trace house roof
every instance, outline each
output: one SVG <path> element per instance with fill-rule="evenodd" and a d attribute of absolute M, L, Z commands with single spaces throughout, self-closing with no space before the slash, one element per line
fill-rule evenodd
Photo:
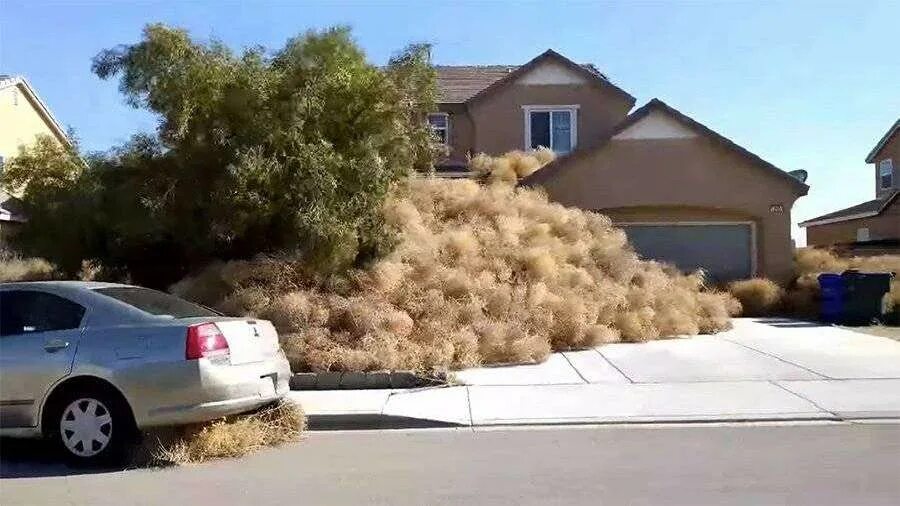
<path fill-rule="evenodd" d="M 634 97 L 615 85 L 592 64 L 578 64 L 552 50 L 548 50 L 523 65 L 449 66 L 434 66 L 437 73 L 438 103 L 462 103 L 482 98 L 513 82 L 519 77 L 546 61 L 555 61 L 588 78 L 591 83 L 603 88 L 608 89 L 634 103 Z"/>
<path fill-rule="evenodd" d="M 656 97 L 629 115 L 610 132 L 604 141 L 590 149 L 578 150 L 555 160 L 529 176 L 521 180 L 520 184 L 526 186 L 538 185 L 552 178 L 567 167 L 571 162 L 603 149 L 611 140 L 614 136 L 628 128 L 655 111 L 663 112 L 684 125 L 714 141 L 737 154 L 763 170 L 790 183 L 797 190 L 800 195 L 806 195 L 809 187 L 798 179 L 707 127 L 687 116 L 658 99 Z"/>
<path fill-rule="evenodd" d="M 62 125 L 58 122 L 49 109 L 29 83 L 23 76 L 14 76 L 0 75 L 0 90 L 15 86 L 17 86 L 27 94 L 30 101 L 35 105 L 38 112 L 45 120 L 61 142 L 67 145 L 71 146 L 71 141 L 68 137 L 65 130 Z"/>
<path fill-rule="evenodd" d="M 896 191 L 884 198 L 876 199 L 859 204 L 840 210 L 836 211 L 799 223 L 800 227 L 823 225 L 858 219 L 878 216 L 888 208 L 897 200 L 900 195 L 900 191 Z"/>
<path fill-rule="evenodd" d="M 900 129 L 900 119 L 897 119 L 892 126 L 884 135 L 866 157 L 866 163 L 874 163 L 876 157 L 879 153 Z"/>

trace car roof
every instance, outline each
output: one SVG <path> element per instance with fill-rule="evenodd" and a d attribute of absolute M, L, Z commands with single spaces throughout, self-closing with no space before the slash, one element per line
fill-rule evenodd
<path fill-rule="evenodd" d="M 6 287 L 25 288 L 52 288 L 75 289 L 81 289 L 92 290 L 101 288 L 116 287 L 135 287 L 132 285 L 114 283 L 90 281 L 27 281 L 23 282 L 8 282 L 0 283 L 0 288 Z"/>

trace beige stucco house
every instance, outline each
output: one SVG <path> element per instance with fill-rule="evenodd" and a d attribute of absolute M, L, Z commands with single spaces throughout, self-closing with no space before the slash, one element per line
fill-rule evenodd
<path fill-rule="evenodd" d="M 0 172 L 4 164 L 19 153 L 20 147 L 30 145 L 38 136 L 45 135 L 57 139 L 60 143 L 71 144 L 65 131 L 25 78 L 0 75 Z M 15 230 L 17 224 L 25 220 L 14 196 L 0 190 L 0 245 L 2 245 L 6 237 Z"/>
<path fill-rule="evenodd" d="M 447 143 L 450 155 L 437 168 L 439 174 L 465 176 L 466 156 L 479 152 L 495 153 L 546 146 L 558 153 L 557 159 L 520 183 L 542 188 L 559 203 L 605 213 L 624 229 L 641 256 L 672 262 L 687 272 L 701 267 L 717 282 L 760 275 L 784 281 L 792 276 L 791 210 L 795 200 L 809 191 L 806 184 L 655 98 L 629 114 L 636 101 L 592 65 L 579 65 L 550 50 L 522 66 L 437 67 L 441 102 L 438 112 L 429 119 L 437 135 Z"/>
<path fill-rule="evenodd" d="M 866 158 L 866 163 L 873 164 L 875 191 L 875 199 L 804 221 L 799 225 L 806 228 L 808 246 L 829 247 L 858 254 L 891 253 L 900 253 L 900 119 L 898 119 L 872 149 Z"/>

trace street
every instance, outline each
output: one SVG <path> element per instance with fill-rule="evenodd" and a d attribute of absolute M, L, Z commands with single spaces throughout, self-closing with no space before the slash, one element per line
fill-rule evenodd
<path fill-rule="evenodd" d="M 3 443 L 0 489 L 0 502 L 6 506 L 24 504 L 122 505 L 127 504 L 456 504 L 768 504 L 815 504 L 894 505 L 900 497 L 900 423 L 823 423 L 703 425 L 655 425 L 407 430 L 309 433 L 303 442 L 234 460 L 169 469 L 146 469 L 76 474 L 64 467 L 30 455 L 27 445 Z"/>

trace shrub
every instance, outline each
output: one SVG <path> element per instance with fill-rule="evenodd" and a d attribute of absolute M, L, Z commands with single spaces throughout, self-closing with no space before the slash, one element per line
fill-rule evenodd
<path fill-rule="evenodd" d="M 819 313 L 819 291 L 818 276 L 823 273 L 841 273 L 848 269 L 854 269 L 864 272 L 892 272 L 900 275 L 900 255 L 888 255 L 841 257 L 828 250 L 808 247 L 796 249 L 794 257 L 795 277 L 786 290 L 782 290 L 773 282 L 763 279 L 757 279 L 735 282 L 730 285 L 729 290 L 744 306 L 743 316 L 763 316 L 779 314 L 808 318 L 816 318 Z M 900 279 L 895 278 L 891 283 L 890 291 L 885 297 L 884 303 L 887 312 L 893 312 L 894 316 L 887 317 L 896 319 L 900 305 Z"/>
<path fill-rule="evenodd" d="M 730 283 L 728 288 L 730 293 L 739 300 L 742 306 L 744 316 L 771 316 L 780 310 L 784 290 L 776 283 L 770 280 L 762 278 L 754 278 Z"/>
<path fill-rule="evenodd" d="M 39 258 L 21 258 L 16 255 L 4 252 L 0 252 L 0 282 L 31 281 L 39 281 L 52 279 L 54 276 L 54 268 L 50 263 L 43 259 Z"/>
<path fill-rule="evenodd" d="M 152 457 L 155 462 L 163 464 L 176 464 L 197 463 L 222 458 L 239 457 L 268 446 L 274 446 L 299 440 L 306 425 L 305 415 L 299 405 L 285 401 L 250 414 L 238 415 L 204 424 L 189 426 L 180 429 L 181 437 L 152 449 Z"/>
<path fill-rule="evenodd" d="M 380 209 L 391 186 L 414 171 L 429 169 L 437 147 L 423 116 L 434 109 L 435 81 L 425 45 L 410 46 L 381 67 L 370 64 L 345 27 L 304 34 L 274 52 L 256 46 L 236 55 L 220 42 L 200 43 L 185 31 L 156 24 L 146 27 L 141 41 L 100 52 L 93 61 L 93 72 L 103 79 L 119 78 L 119 87 L 129 105 L 147 109 L 160 119 L 156 135 L 140 135 L 111 152 L 86 156 L 46 138 L 7 162 L 0 185 L 24 191 L 24 211 L 30 218 L 17 237 L 26 254 L 47 258 L 68 276 L 75 276 L 84 260 L 96 261 L 147 286 L 168 286 L 189 271 L 217 259 L 229 260 L 285 251 L 297 253 L 320 271 L 339 271 L 362 264 L 390 249 L 391 234 L 386 234 Z"/>
<path fill-rule="evenodd" d="M 730 326 L 729 313 L 738 303 L 729 294 L 705 291 L 700 274 L 687 276 L 656 262 L 640 260 L 628 244 L 624 232 L 613 227 L 608 217 L 549 202 L 543 193 L 502 183 L 480 185 L 474 181 L 414 178 L 392 191 L 382 211 L 385 222 L 399 233 L 397 244 L 388 255 L 345 276 L 312 276 L 301 260 L 289 257 L 264 257 L 253 261 L 216 264 L 177 284 L 172 290 L 186 296 L 204 294 L 200 302 L 240 313 L 258 314 L 275 322 L 294 370 L 350 370 L 455 368 L 493 363 L 532 362 L 544 359 L 550 351 L 582 348 L 619 340 L 638 341 L 676 335 L 717 332 Z M 247 290 L 268 298 L 260 309 L 258 297 L 246 297 Z"/>

